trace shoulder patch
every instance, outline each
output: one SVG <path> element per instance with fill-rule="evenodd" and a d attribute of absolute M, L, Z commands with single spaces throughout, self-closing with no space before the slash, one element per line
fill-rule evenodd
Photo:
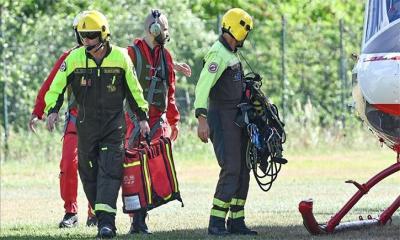
<path fill-rule="evenodd" d="M 215 62 L 211 62 L 213 63 L 210 63 L 208 67 L 208 71 L 211 73 L 216 73 L 218 69 L 218 64 Z"/>
<path fill-rule="evenodd" d="M 63 72 L 66 71 L 67 65 L 66 67 L 66 63 L 64 60 L 63 62 L 60 66 L 59 71 Z"/>

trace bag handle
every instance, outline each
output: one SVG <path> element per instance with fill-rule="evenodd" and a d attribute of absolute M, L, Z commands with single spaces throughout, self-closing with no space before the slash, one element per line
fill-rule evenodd
<path fill-rule="evenodd" d="M 132 121 L 134 122 L 135 126 L 130 137 L 128 141 L 128 148 L 130 148 L 132 147 L 134 142 L 137 140 L 140 142 L 141 142 L 141 136 L 140 131 L 139 122 L 134 114 L 132 113 L 133 114 L 133 118 L 130 116 Z M 161 126 L 164 122 L 163 118 L 164 114 L 162 114 L 162 115 L 156 123 L 151 129 L 150 132 L 145 135 L 144 139 L 146 142 L 149 147 L 151 143 L 151 141 L 156 132 Z M 128 109 L 128 113 L 129 115 L 129 111 Z M 134 119 L 136 120 L 132 120 L 132 119 Z"/>

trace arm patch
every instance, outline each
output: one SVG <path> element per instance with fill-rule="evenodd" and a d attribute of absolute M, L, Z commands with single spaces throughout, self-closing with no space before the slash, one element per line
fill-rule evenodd
<path fill-rule="evenodd" d="M 217 63 L 215 62 L 211 62 L 208 67 L 208 71 L 211 73 L 216 73 L 218 71 L 218 67 L 219 67 Z"/>
<path fill-rule="evenodd" d="M 65 61 L 63 61 L 63 62 L 60 66 L 59 71 L 64 72 L 66 71 L 67 66 Z"/>

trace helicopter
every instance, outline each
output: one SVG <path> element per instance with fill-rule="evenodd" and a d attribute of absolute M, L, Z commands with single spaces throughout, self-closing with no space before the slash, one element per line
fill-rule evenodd
<path fill-rule="evenodd" d="M 365 227 L 377 225 L 384 225 L 390 221 L 393 214 L 400 206 L 400 194 L 378 217 L 374 218 L 369 214 L 366 220 L 360 216 L 359 220 L 341 223 L 342 219 L 361 198 L 367 194 L 369 190 L 384 179 L 400 171 L 400 0 L 367 0 L 365 6 L 363 37 L 361 48 L 361 53 L 357 58 L 357 62 L 352 72 L 352 93 L 356 114 L 378 139 L 381 143 L 393 150 L 398 155 L 395 163 L 378 173 L 363 184 L 350 180 L 345 182 L 354 184 L 358 190 L 340 210 L 326 223 L 318 223 L 313 214 L 313 200 L 309 199 L 299 202 L 299 210 L 303 218 L 303 224 L 311 235 L 328 234 L 350 229 L 359 229 Z"/>

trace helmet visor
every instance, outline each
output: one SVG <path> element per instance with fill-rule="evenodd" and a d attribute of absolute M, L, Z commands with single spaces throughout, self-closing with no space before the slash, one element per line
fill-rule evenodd
<path fill-rule="evenodd" d="M 90 39 L 92 40 L 97 38 L 101 36 L 101 33 L 98 31 L 94 31 L 90 32 L 79 32 L 79 36 L 83 39 L 88 38 L 86 39 Z"/>

